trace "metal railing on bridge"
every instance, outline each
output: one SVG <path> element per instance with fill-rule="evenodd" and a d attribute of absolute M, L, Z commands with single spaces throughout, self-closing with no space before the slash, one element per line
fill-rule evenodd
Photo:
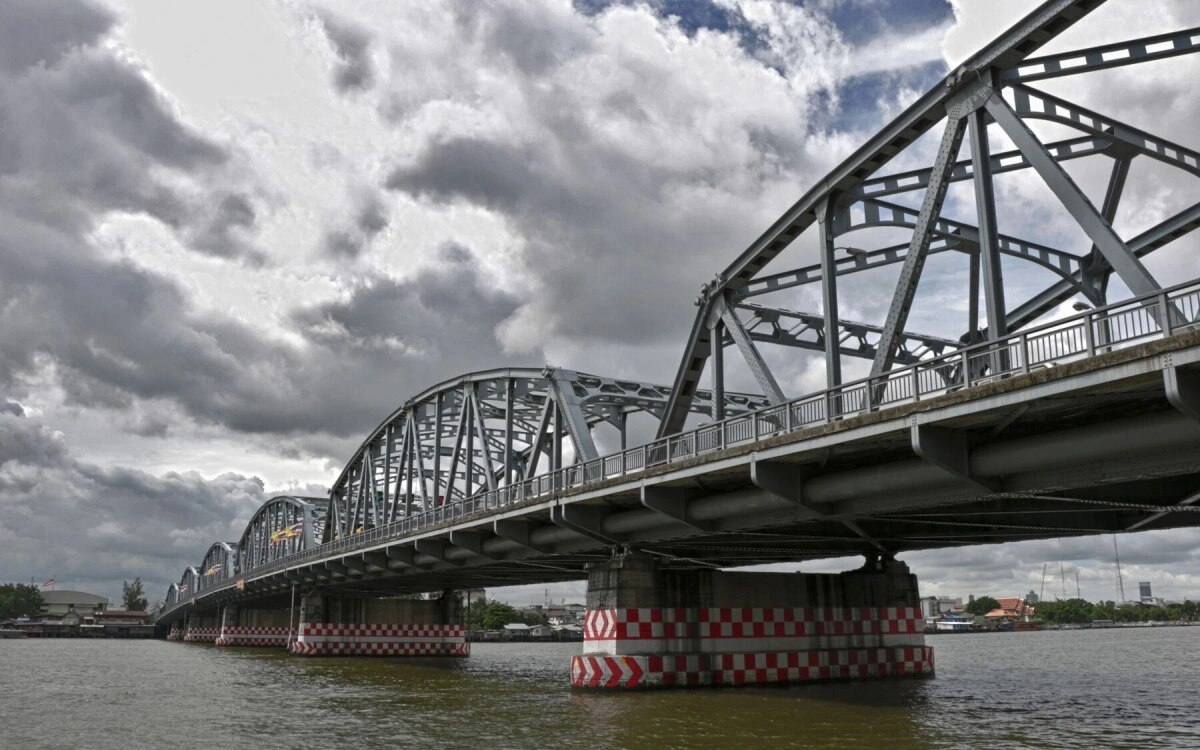
<path fill-rule="evenodd" d="M 826 424 L 830 421 L 930 398 L 1045 368 L 1057 366 L 1200 327 L 1200 282 L 1193 281 L 1146 296 L 1094 309 L 986 343 L 971 346 L 873 377 L 865 378 L 618 452 L 444 505 L 255 567 L 247 576 L 257 578 L 310 561 L 322 559 L 404 537 L 438 525 L 535 499 L 761 440 Z M 231 576 L 208 587 L 205 593 L 231 588 L 239 576 Z M 165 610 L 164 614 L 189 603 L 182 601 Z"/>

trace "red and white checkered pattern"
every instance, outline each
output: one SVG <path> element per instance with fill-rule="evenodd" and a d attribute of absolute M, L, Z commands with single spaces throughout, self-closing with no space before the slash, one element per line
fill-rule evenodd
<path fill-rule="evenodd" d="M 190 627 L 186 632 L 183 638 L 184 642 L 206 642 L 211 643 L 216 641 L 220 634 L 220 628 Z"/>
<path fill-rule="evenodd" d="M 171 641 L 182 641 L 184 633 L 177 627 L 172 627 L 166 636 L 166 640 Z"/>
<path fill-rule="evenodd" d="M 222 630 L 220 635 L 215 642 L 217 646 L 287 647 L 290 633 L 290 628 L 284 627 L 230 626 L 226 626 Z"/>
<path fill-rule="evenodd" d="M 291 653 L 304 655 L 450 656 L 468 656 L 470 648 L 463 625 L 431 625 L 310 623 L 301 625 L 296 639 L 290 646 Z"/>
<path fill-rule="evenodd" d="M 919 607 L 884 607 L 880 608 L 655 608 L 590 610 L 585 614 L 584 641 L 615 641 L 668 639 L 759 638 L 918 634 L 924 631 Z"/>
<path fill-rule="evenodd" d="M 932 675 L 934 671 L 933 648 L 924 646 L 903 646 L 889 648 L 839 649 L 816 651 L 725 654 L 698 654 L 655 656 L 577 656 L 573 658 L 571 682 L 575 688 L 653 688 L 683 686 L 712 686 L 801 682 L 905 676 Z"/>

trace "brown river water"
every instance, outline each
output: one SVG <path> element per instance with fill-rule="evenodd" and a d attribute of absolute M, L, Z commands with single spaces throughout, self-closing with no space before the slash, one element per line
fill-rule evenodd
<path fill-rule="evenodd" d="M 236 649 L 159 641 L 0 640 L 0 748 L 396 748 L 563 749 L 778 748 L 1200 748 L 1200 626 L 1084 631 L 929 636 L 936 650 L 937 678 L 780 687 L 736 688 L 610 694 L 576 693 L 567 687 L 568 663 L 580 644 L 475 644 L 469 659 L 297 658 L 274 650 Z"/>

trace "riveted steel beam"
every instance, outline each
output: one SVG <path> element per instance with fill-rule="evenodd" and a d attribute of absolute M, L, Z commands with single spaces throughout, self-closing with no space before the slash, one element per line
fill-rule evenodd
<path fill-rule="evenodd" d="M 906 325 L 929 246 L 948 186 L 948 173 L 955 160 L 964 135 L 963 119 L 948 116 L 942 139 L 922 206 L 886 319 L 871 370 L 871 376 L 877 376 L 890 369 L 894 361 L 898 338 Z"/>
<path fill-rule="evenodd" d="M 772 404 L 782 403 L 786 399 L 772 372 L 753 343 L 741 322 L 727 301 L 723 296 L 717 303 L 717 310 L 726 330 L 743 355 L 751 372 L 759 386 Z"/>
<path fill-rule="evenodd" d="M 1025 59 L 1018 65 L 1003 72 L 1000 79 L 1005 82 L 1027 82 L 1083 73 L 1144 62 L 1166 59 L 1200 50 L 1200 28 L 1193 28 L 1133 40 L 1109 44 L 1057 54 Z"/>
<path fill-rule="evenodd" d="M 1132 292 L 1137 296 L 1149 295 L 1161 288 L 1157 282 L 1118 236 L 1109 224 L 1061 166 L 1050 157 L 1036 137 L 1004 99 L 994 93 L 986 105 L 989 112 L 1018 148 L 1025 154 L 1043 180 L 1081 227 Z"/>

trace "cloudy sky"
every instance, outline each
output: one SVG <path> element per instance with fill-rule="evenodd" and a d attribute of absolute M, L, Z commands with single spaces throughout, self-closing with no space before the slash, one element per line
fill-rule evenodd
<path fill-rule="evenodd" d="M 121 580 L 141 576 L 154 599 L 215 540 L 236 540 L 253 509 L 279 490 L 321 494 L 368 431 L 409 395 L 457 373 L 503 365 L 544 364 L 669 383 L 694 312 L 695 293 L 817 179 L 960 61 L 1036 4 L 979 0 L 646 0 L 329 1 L 310 0 L 0 0 L 0 580 L 43 580 L 117 597 Z M 1114 597 L 1110 538 L 909 554 L 928 593 L 1013 595 L 1037 587 L 1044 560 L 1078 570 L 1085 597 Z M 1045 86 L 1116 115 L 1187 144 L 1198 114 L 1186 92 L 1200 70 L 1188 57 Z M 1200 597 L 1197 533 L 1175 532 L 1122 538 L 1126 580 L 1150 579 L 1160 595 Z M 1138 0 L 1113 0 L 1054 44 L 1062 50 L 1200 24 L 1197 4 L 1174 0 L 1145 15 Z M 1083 253 L 1088 248 L 1033 176 L 1021 173 L 999 184 L 1001 228 Z M 1116 227 L 1130 235 L 1195 201 L 1195 186 L 1175 172 L 1138 162 Z M 964 261 L 939 257 L 928 266 L 910 328 L 957 337 L 965 325 Z M 846 319 L 882 320 L 894 269 L 857 277 L 842 299 Z M 822 363 L 795 351 L 769 354 L 791 396 L 820 386 Z M 1166 284 L 1200 275 L 1191 239 L 1162 250 L 1148 263 Z M 1006 266 L 1010 305 L 1053 280 L 1040 272 Z M 952 189 L 947 211 L 970 221 L 970 186 Z M 1108 167 L 1098 159 L 1069 168 L 1081 179 L 1100 181 Z M 895 167 L 920 165 L 937 145 L 922 140 Z M 813 261 L 813 242 L 803 238 L 779 263 Z M 819 312 L 819 299 L 804 290 L 784 303 Z M 514 601 L 541 601 L 543 588 L 507 591 Z M 577 598 L 582 586 L 563 584 L 549 594 Z"/>

